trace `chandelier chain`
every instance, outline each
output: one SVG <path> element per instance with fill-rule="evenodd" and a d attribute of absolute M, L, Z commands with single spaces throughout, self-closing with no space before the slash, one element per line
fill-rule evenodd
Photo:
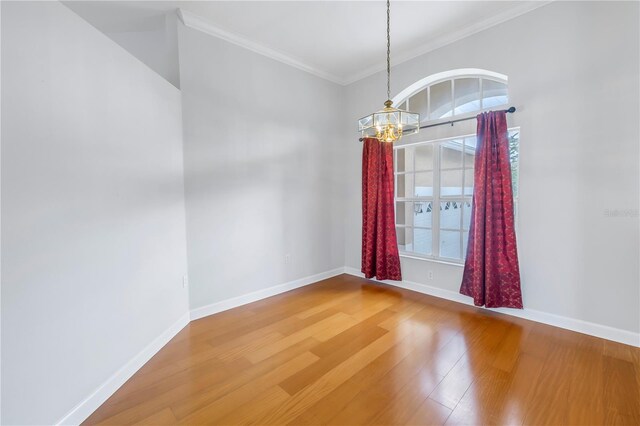
<path fill-rule="evenodd" d="M 387 0 L 387 98 L 389 101 L 391 92 L 390 87 L 390 31 L 390 0 Z"/>
<path fill-rule="evenodd" d="M 367 116 L 360 119 L 358 125 L 363 137 L 376 139 L 381 142 L 392 143 L 400 139 L 404 135 L 412 135 L 418 133 L 420 129 L 420 121 L 419 114 L 394 108 L 391 98 L 391 66 L 390 57 L 391 51 L 390 28 L 390 0 L 386 0 L 387 13 L 386 18 L 387 56 L 386 54 L 387 76 L 387 99 L 384 103 L 384 108 Z"/>

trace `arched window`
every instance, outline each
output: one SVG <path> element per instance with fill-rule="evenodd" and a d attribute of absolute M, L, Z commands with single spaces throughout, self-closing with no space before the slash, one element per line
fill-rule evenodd
<path fill-rule="evenodd" d="M 466 253 L 472 201 L 476 136 L 472 133 L 476 126 L 470 121 L 466 126 L 458 125 L 447 130 L 447 137 L 429 138 L 429 132 L 422 132 L 407 143 L 395 145 L 396 211 L 396 228 L 400 255 L 463 263 Z M 473 116 L 481 111 L 506 108 L 509 101 L 507 76 L 488 71 L 475 69 L 463 69 L 429 76 L 406 88 L 393 99 L 395 105 L 421 114 L 421 125 Z M 517 198 L 517 181 L 519 128 L 509 128 L 514 194 Z"/>
<path fill-rule="evenodd" d="M 479 69 L 461 69 L 432 75 L 413 84 L 398 94 L 393 100 L 395 105 L 399 105 L 399 109 L 404 109 L 420 113 L 422 123 L 466 115 L 507 105 L 509 101 L 507 85 L 508 79 L 506 75 Z"/>

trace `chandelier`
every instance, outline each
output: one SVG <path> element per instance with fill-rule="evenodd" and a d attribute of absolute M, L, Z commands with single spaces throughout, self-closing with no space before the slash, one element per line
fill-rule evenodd
<path fill-rule="evenodd" d="M 387 99 L 384 103 L 385 107 L 381 110 L 360 119 L 358 123 L 360 132 L 364 138 L 375 138 L 383 142 L 393 142 L 400 139 L 404 135 L 408 135 L 418 133 L 420 128 L 420 117 L 418 113 L 414 113 L 394 108 L 391 100 L 390 79 L 391 70 L 390 63 L 390 0 L 387 0 Z"/>

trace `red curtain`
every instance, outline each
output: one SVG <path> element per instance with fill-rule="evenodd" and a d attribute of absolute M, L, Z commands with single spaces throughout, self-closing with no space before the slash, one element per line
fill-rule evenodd
<path fill-rule="evenodd" d="M 362 271 L 367 278 L 375 277 L 380 280 L 402 280 L 395 227 L 394 196 L 393 145 L 373 138 L 365 138 L 363 145 L 362 184 Z"/>
<path fill-rule="evenodd" d="M 522 301 L 514 222 L 513 200 L 506 113 L 502 111 L 484 113 L 477 116 L 477 141 L 474 178 L 474 190 L 468 246 L 463 278 L 460 293 L 472 297 L 476 306 L 522 308 Z"/>

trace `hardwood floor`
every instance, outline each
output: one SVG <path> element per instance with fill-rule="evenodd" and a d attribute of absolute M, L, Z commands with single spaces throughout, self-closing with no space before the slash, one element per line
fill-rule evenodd
<path fill-rule="evenodd" d="M 535 425 L 640 424 L 640 349 L 391 287 L 375 284 L 346 274 L 296 290 L 193 322 L 184 329 L 88 419 L 85 424 L 281 424 L 304 425 L 329 424 L 347 425 L 366 424 L 522 424 Z"/>

